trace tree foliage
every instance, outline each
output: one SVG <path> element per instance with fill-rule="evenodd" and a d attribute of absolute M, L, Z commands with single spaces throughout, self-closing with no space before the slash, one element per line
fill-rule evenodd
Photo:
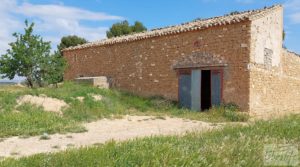
<path fill-rule="evenodd" d="M 135 25 L 129 25 L 129 22 L 126 20 L 121 22 L 113 24 L 112 26 L 106 34 L 108 39 L 109 38 L 116 37 L 129 34 L 134 33 L 140 32 L 147 31 L 147 28 L 141 22 L 137 21 L 133 24 Z"/>
<path fill-rule="evenodd" d="M 147 29 L 143 24 L 142 22 L 136 21 L 132 27 L 131 25 L 132 31 L 133 32 L 140 32 L 147 31 Z"/>
<path fill-rule="evenodd" d="M 71 36 L 66 36 L 62 38 L 60 44 L 59 43 L 58 48 L 59 52 L 60 52 L 64 49 L 70 47 L 84 44 L 88 42 L 87 40 L 81 37 L 79 37 L 75 35 L 69 35 Z"/>
<path fill-rule="evenodd" d="M 45 42 L 41 36 L 33 34 L 34 23 L 29 24 L 27 20 L 25 22 L 25 34 L 17 33 L 12 34 L 16 39 L 16 41 L 9 44 L 11 49 L 8 49 L 6 54 L 2 55 L 0 59 L 0 74 L 3 74 L 2 78 L 7 78 L 12 79 L 16 76 L 26 77 L 26 82 L 31 89 L 35 85 L 41 86 L 48 81 L 51 83 L 55 82 L 56 75 L 62 75 L 64 67 L 64 62 L 62 58 L 58 59 L 57 58 L 56 54 L 51 54 L 51 47 L 50 42 Z M 53 71 L 55 68 L 55 70 L 59 69 L 55 75 Z"/>
<path fill-rule="evenodd" d="M 61 82 L 63 81 L 63 77 L 64 71 L 66 67 L 67 63 L 66 61 L 61 55 L 59 51 L 55 51 L 55 53 L 50 56 L 47 62 L 49 64 L 47 65 L 43 68 L 44 70 L 44 74 L 43 78 L 46 83 L 49 84 L 54 84 L 57 88 L 57 83 Z"/>
<path fill-rule="evenodd" d="M 240 12 L 238 11 L 233 11 L 229 13 L 229 15 L 233 15 L 240 14 Z"/>

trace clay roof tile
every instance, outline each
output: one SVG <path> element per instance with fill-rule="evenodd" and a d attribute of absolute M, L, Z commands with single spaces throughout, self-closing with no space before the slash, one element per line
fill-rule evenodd
<path fill-rule="evenodd" d="M 249 11 L 233 14 L 217 17 L 215 17 L 207 19 L 199 19 L 191 22 L 183 23 L 179 25 L 175 26 L 171 26 L 163 28 L 159 28 L 148 31 L 113 38 L 96 41 L 77 46 L 67 48 L 62 51 L 66 51 L 80 49 L 87 48 L 95 46 L 109 45 L 117 43 L 127 42 L 132 41 L 144 39 L 153 37 L 179 33 L 184 32 L 198 30 L 208 28 L 214 26 L 219 26 L 228 24 L 232 24 L 248 20 L 254 20 L 254 19 L 262 17 L 269 13 L 283 7 L 280 5 L 276 5 L 271 7 L 258 10 L 255 10 Z"/>

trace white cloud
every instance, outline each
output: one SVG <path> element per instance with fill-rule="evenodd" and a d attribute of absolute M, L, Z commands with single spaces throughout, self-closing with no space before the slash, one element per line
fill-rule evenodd
<path fill-rule="evenodd" d="M 99 26 L 97 27 L 86 24 L 80 23 L 83 21 L 98 22 L 108 20 L 118 20 L 123 19 L 122 17 L 111 15 L 104 13 L 91 11 L 75 7 L 67 6 L 61 3 L 51 4 L 44 4 L 42 5 L 25 2 L 21 3 L 16 0 L 1 0 L 0 7 L 0 16 L 1 20 L 0 25 L 0 55 L 8 48 L 8 42 L 14 41 L 11 34 L 14 32 L 19 32 L 23 30 L 24 24 L 24 19 L 28 18 L 36 23 L 35 31 L 43 36 L 45 40 L 51 40 L 54 48 L 59 42 L 61 37 L 67 35 L 77 35 L 85 38 L 91 41 L 100 39 L 105 38 L 105 33 L 108 28 Z"/>
<path fill-rule="evenodd" d="M 284 5 L 288 18 L 290 19 L 292 23 L 297 24 L 299 24 L 300 22 L 300 1 L 298 0 L 290 0 L 288 1 L 284 4 Z"/>
<path fill-rule="evenodd" d="M 22 5 L 17 7 L 16 13 L 18 13 L 22 14 L 26 16 L 30 16 L 34 17 L 37 16 L 43 18 L 56 18 L 76 20 L 91 20 L 95 21 L 108 20 L 113 20 L 120 19 L 120 17 L 118 16 L 114 16 L 103 13 L 93 12 L 87 10 L 79 9 L 81 8 L 70 7 L 62 5 L 48 4 L 50 5 L 38 5 L 27 3 L 23 3 Z"/>
<path fill-rule="evenodd" d="M 300 9 L 300 1 L 298 0 L 288 0 L 284 5 L 284 7 L 288 9 L 288 10 L 295 11 L 299 11 Z"/>
<path fill-rule="evenodd" d="M 9 13 L 10 10 L 14 10 L 13 9 L 16 4 L 16 2 L 15 1 L 7 0 L 3 0 L 0 4 L 0 16 L 1 20 L 0 25 L 1 29 L 0 30 L 0 54 L 8 48 L 8 41 L 9 43 L 12 39 L 12 33 L 19 28 L 20 24 L 19 25 L 19 21 L 17 21 L 15 17 L 10 14 Z"/>

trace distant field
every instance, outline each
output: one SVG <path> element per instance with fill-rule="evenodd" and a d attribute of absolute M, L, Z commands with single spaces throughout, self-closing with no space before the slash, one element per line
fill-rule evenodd
<path fill-rule="evenodd" d="M 15 85 L 17 83 L 13 82 L 0 82 L 0 86 L 9 85 Z"/>

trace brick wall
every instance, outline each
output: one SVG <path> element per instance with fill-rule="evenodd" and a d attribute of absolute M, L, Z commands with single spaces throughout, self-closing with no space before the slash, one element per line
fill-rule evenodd
<path fill-rule="evenodd" d="M 283 17 L 283 9 L 279 7 L 279 9 L 265 17 L 256 20 L 251 23 L 251 49 L 249 69 L 250 73 L 250 111 L 251 115 L 263 117 L 273 117 L 276 115 L 283 115 L 283 114 L 300 112 L 300 57 L 283 49 L 282 48 Z"/>
<path fill-rule="evenodd" d="M 65 73 L 65 79 L 72 80 L 77 77 L 82 76 L 88 77 L 95 76 L 106 76 L 111 78 L 115 88 L 135 93 L 144 96 L 163 96 L 173 100 L 177 100 L 178 90 L 178 79 L 176 73 L 172 67 L 177 60 L 196 52 L 203 52 L 220 57 L 229 65 L 224 68 L 223 100 L 226 104 L 232 102 L 240 106 L 243 111 L 249 111 L 251 115 L 262 116 L 271 116 L 294 112 L 300 112 L 300 56 L 282 49 L 283 11 L 282 7 L 262 16 L 260 15 L 252 21 L 245 21 L 238 23 L 222 26 L 213 27 L 206 29 L 172 35 L 163 36 L 128 42 L 70 50 L 64 52 L 64 56 L 67 60 L 69 65 Z"/>
<path fill-rule="evenodd" d="M 260 66 L 256 66 L 252 68 L 250 74 L 251 81 L 250 90 L 251 94 L 250 103 L 251 101 L 250 110 L 252 115 L 263 117 L 273 117 L 277 115 L 282 115 L 290 113 L 300 113 L 300 56 L 295 54 L 285 51 L 284 50 L 281 59 L 281 66 L 278 68 L 270 71 L 265 69 Z"/>
<path fill-rule="evenodd" d="M 68 60 L 69 66 L 65 74 L 65 79 L 70 80 L 80 76 L 107 76 L 112 78 L 114 82 L 114 87 L 141 95 L 146 96 L 163 96 L 170 99 L 177 100 L 178 88 L 178 81 L 176 72 L 171 68 L 175 61 L 194 52 L 205 52 L 223 57 L 229 66 L 224 69 L 224 81 L 223 85 L 224 91 L 223 97 L 225 103 L 232 102 L 237 104 L 245 111 L 249 111 L 249 74 L 247 68 L 249 62 L 250 46 L 250 22 L 249 21 L 223 26 L 214 27 L 202 30 L 152 38 L 131 42 L 80 49 L 64 52 L 64 56 Z"/>

